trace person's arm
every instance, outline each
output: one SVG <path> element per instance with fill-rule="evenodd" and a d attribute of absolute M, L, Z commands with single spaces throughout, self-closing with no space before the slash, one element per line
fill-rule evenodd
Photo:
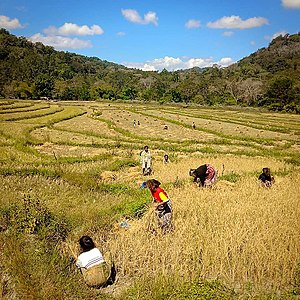
<path fill-rule="evenodd" d="M 266 179 L 265 175 L 264 174 L 260 174 L 259 178 L 258 179 L 264 183 L 265 183 Z"/>
<path fill-rule="evenodd" d="M 82 263 L 79 257 L 78 257 L 75 264 L 78 269 L 79 267 L 79 269 L 83 267 Z"/>
<path fill-rule="evenodd" d="M 156 208 L 161 205 L 165 202 L 169 200 L 169 199 L 162 191 L 161 193 L 160 191 L 159 196 L 162 201 L 163 202 L 157 202 L 154 198 L 155 203 L 154 201 L 154 207 Z"/>
<path fill-rule="evenodd" d="M 205 181 L 205 175 L 203 175 L 199 177 L 200 181 L 200 186 L 202 186 L 203 188 Z"/>
<path fill-rule="evenodd" d="M 144 159 L 144 151 L 142 151 L 140 155 L 140 161 L 143 165 Z"/>

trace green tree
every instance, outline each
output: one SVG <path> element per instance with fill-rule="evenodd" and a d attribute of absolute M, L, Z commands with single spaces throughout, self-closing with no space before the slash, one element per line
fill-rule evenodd
<path fill-rule="evenodd" d="M 54 79 L 52 78 L 48 75 L 44 74 L 45 75 L 38 75 L 35 80 L 34 83 L 34 95 L 36 98 L 45 97 L 52 98 L 52 92 L 54 88 Z"/>
<path fill-rule="evenodd" d="M 272 80 L 270 84 L 266 93 L 267 104 L 272 104 L 276 103 L 282 108 L 293 100 L 294 96 L 292 86 L 293 88 L 293 82 L 290 78 L 286 77 L 280 77 L 273 80 Z"/>

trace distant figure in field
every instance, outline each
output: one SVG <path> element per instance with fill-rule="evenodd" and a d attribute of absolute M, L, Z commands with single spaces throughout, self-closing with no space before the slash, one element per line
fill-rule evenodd
<path fill-rule="evenodd" d="M 163 157 L 163 163 L 166 164 L 170 163 L 169 157 L 168 154 L 165 154 Z"/>
<path fill-rule="evenodd" d="M 203 187 L 212 186 L 217 180 L 217 172 L 215 168 L 211 165 L 209 164 L 205 164 L 200 166 L 196 169 L 190 169 L 189 174 L 190 176 L 194 177 L 194 178 L 193 182 L 197 184 L 198 180 L 199 182 L 199 187 Z"/>
<path fill-rule="evenodd" d="M 144 176 L 149 175 L 150 175 L 152 171 L 151 166 L 151 154 L 149 150 L 149 148 L 146 144 L 146 146 L 144 146 L 144 150 L 140 153 L 140 160 L 142 168 L 142 173 Z"/>
<path fill-rule="evenodd" d="M 259 175 L 258 179 L 260 182 L 262 186 L 267 187 L 271 187 L 275 182 L 275 180 L 273 176 L 271 176 L 270 168 L 266 167 L 262 169 L 262 173 Z"/>
<path fill-rule="evenodd" d="M 164 125 L 164 129 L 163 127 L 164 130 L 168 130 L 168 125 Z"/>
<path fill-rule="evenodd" d="M 140 125 L 140 122 L 139 119 L 137 124 Z"/>
<path fill-rule="evenodd" d="M 193 121 L 192 128 L 195 129 L 196 129 L 196 126 L 194 122 Z"/>
<path fill-rule="evenodd" d="M 155 213 L 157 218 L 159 227 L 162 229 L 163 233 L 165 233 L 171 230 L 172 230 L 172 209 L 171 202 L 167 194 L 160 186 L 160 182 L 154 179 L 150 179 L 145 182 L 144 181 L 140 188 L 149 188 L 153 198 L 153 204 L 155 209 Z"/>
<path fill-rule="evenodd" d="M 136 120 L 133 121 L 133 126 L 136 127 Z"/>
<path fill-rule="evenodd" d="M 111 284 L 115 281 L 115 267 L 110 268 L 108 264 L 104 259 L 102 254 L 98 248 L 97 249 L 92 239 L 88 236 L 82 236 L 79 241 L 81 249 L 81 253 L 78 257 L 76 262 L 76 266 L 80 269 L 83 276 L 84 280 L 88 286 L 97 288 L 104 287 Z"/>

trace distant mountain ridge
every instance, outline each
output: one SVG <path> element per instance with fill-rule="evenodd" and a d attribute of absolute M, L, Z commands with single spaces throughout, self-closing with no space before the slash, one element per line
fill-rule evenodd
<path fill-rule="evenodd" d="M 299 80 L 300 76 L 300 34 L 280 36 L 272 40 L 268 47 L 260 49 L 236 63 L 226 68 L 215 66 L 201 69 L 195 68 L 170 72 L 166 70 L 159 72 L 149 72 L 133 69 L 94 57 L 87 57 L 69 52 L 57 51 L 52 47 L 30 42 L 24 37 L 16 37 L 4 29 L 0 29 L 0 96 L 4 98 L 17 98 L 38 99 L 42 97 L 53 98 L 60 100 L 99 100 L 103 99 L 118 100 L 156 101 L 160 103 L 175 102 L 192 103 L 202 105 L 239 105 L 266 106 L 271 109 L 295 112 L 300 112 Z"/>

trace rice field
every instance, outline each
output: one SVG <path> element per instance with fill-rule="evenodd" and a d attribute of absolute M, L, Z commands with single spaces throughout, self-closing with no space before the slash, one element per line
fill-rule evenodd
<path fill-rule="evenodd" d="M 154 105 L 150 104 L 107 102 L 63 102 L 0 100 L 0 191 L 3 196 L 0 202 L 0 293 L 3 299 L 257 299 L 300 299 L 300 138 L 300 116 L 265 112 L 253 109 L 220 109 Z M 87 288 L 74 264 L 73 253 L 79 255 L 78 240 L 84 234 L 91 235 L 109 262 L 114 260 L 117 270 L 117 278 L 114 284 L 102 290 Z M 172 200 L 174 231 L 165 235 L 160 232 L 152 209 L 150 192 L 139 188 L 145 178 L 141 173 L 139 153 L 148 144 L 152 155 L 153 177 L 160 181 Z M 203 163 L 211 163 L 218 171 L 218 182 L 210 189 L 200 189 L 194 185 L 188 174 L 190 168 L 196 168 Z M 271 167 L 276 182 L 271 189 L 262 188 L 256 181 L 262 167 Z M 162 161 L 165 152 L 171 158 L 167 166 Z M 126 229 L 121 226 L 122 222 L 127 224 Z"/>

